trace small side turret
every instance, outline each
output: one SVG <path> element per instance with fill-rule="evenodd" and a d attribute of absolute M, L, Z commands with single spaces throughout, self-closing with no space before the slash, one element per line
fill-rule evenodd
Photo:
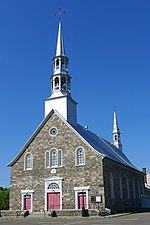
<path fill-rule="evenodd" d="M 114 109 L 114 114 L 113 129 L 113 133 L 112 131 L 113 137 L 113 143 L 121 152 L 122 150 L 122 146 L 120 137 L 120 133 L 121 135 L 118 125 L 116 112 Z"/>

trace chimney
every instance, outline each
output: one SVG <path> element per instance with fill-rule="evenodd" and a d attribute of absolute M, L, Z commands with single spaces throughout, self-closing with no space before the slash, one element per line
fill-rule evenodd
<path fill-rule="evenodd" d="M 147 179 L 146 168 L 142 168 L 142 172 L 144 173 L 144 183 L 147 184 Z"/>

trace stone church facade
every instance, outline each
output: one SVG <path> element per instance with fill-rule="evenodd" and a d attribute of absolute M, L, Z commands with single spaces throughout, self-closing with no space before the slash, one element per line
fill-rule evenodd
<path fill-rule="evenodd" d="M 139 208 L 141 204 L 141 197 L 144 193 L 144 182 L 143 173 L 135 168 L 123 153 L 120 137 L 120 133 L 117 121 L 116 113 L 114 110 L 113 144 L 91 132 L 87 127 L 82 127 L 77 123 L 76 102 L 72 99 L 70 86 L 71 78 L 68 72 L 68 62 L 69 60 L 65 54 L 61 23 L 59 23 L 58 35 L 56 51 L 56 55 L 53 60 L 54 68 L 54 72 L 51 78 L 51 85 L 52 93 L 50 97 L 45 100 L 45 117 L 33 134 L 15 158 L 7 165 L 11 167 L 10 190 L 10 209 L 15 210 L 46 211 L 69 209 L 74 209 L 79 210 L 83 208 L 88 209 L 97 209 L 104 210 L 108 208 L 112 211 L 119 211 L 130 208 Z"/>

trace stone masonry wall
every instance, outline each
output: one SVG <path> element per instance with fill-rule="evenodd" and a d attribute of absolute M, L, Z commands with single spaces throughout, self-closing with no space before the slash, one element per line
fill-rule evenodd
<path fill-rule="evenodd" d="M 40 131 L 26 150 L 18 160 L 11 168 L 11 174 L 10 197 L 10 209 L 15 210 L 21 210 L 21 190 L 34 190 L 34 211 L 39 211 L 44 210 L 45 206 L 45 179 L 52 176 L 51 172 L 51 168 L 45 168 L 45 152 L 53 148 L 61 149 L 63 153 L 63 163 L 62 167 L 56 168 L 56 172 L 55 176 L 63 177 L 63 208 L 75 208 L 75 198 L 74 187 L 90 186 L 89 195 L 89 204 L 90 208 L 100 207 L 101 209 L 105 208 L 104 186 L 103 173 L 103 168 L 102 157 L 92 150 L 71 130 L 57 115 L 53 114 Z M 85 166 L 75 166 L 75 149 L 80 146 L 84 147 L 85 153 Z M 32 153 L 33 159 L 33 170 L 24 170 L 24 157 L 27 152 Z M 100 194 L 102 195 L 103 202 L 98 205 L 91 203 L 91 196 Z M 49 129 L 52 127 L 57 127 L 58 133 L 56 137 L 51 137 L 49 134 Z"/>
<path fill-rule="evenodd" d="M 104 183 L 105 191 L 105 195 L 106 207 L 110 209 L 111 209 L 112 212 L 120 211 L 128 209 L 138 208 L 141 207 L 141 202 L 140 195 L 144 195 L 144 179 L 143 174 L 136 170 L 120 164 L 106 158 L 104 160 L 104 178 L 105 182 Z M 110 177 L 113 173 L 114 193 L 114 197 L 111 196 L 111 192 Z M 122 187 L 122 197 L 121 194 L 121 185 Z M 121 176 L 121 180 L 120 182 L 120 178 Z M 122 184 L 119 183 L 121 182 Z M 128 186 L 127 184 L 128 181 Z"/>

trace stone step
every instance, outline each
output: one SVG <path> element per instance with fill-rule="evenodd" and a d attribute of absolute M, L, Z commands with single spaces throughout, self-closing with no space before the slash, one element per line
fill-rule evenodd
<path fill-rule="evenodd" d="M 30 212 L 30 216 L 28 217 L 33 218 L 42 218 L 43 216 L 43 219 L 46 215 L 46 213 L 42 212 Z"/>
<path fill-rule="evenodd" d="M 58 217 L 62 216 L 66 217 L 70 216 L 75 217 L 82 216 L 82 210 L 68 209 L 64 209 L 62 210 L 55 210 L 56 214 Z M 53 212 L 34 212 L 30 213 L 30 218 L 38 218 L 47 217 L 51 217 L 52 213 Z M 91 210 L 88 210 L 89 214 L 89 216 L 94 216 L 98 215 L 98 211 L 93 209 L 89 209 Z"/>
<path fill-rule="evenodd" d="M 99 213 L 99 211 L 95 209 L 90 209 L 89 211 L 89 215 L 92 216 L 97 216 Z"/>

